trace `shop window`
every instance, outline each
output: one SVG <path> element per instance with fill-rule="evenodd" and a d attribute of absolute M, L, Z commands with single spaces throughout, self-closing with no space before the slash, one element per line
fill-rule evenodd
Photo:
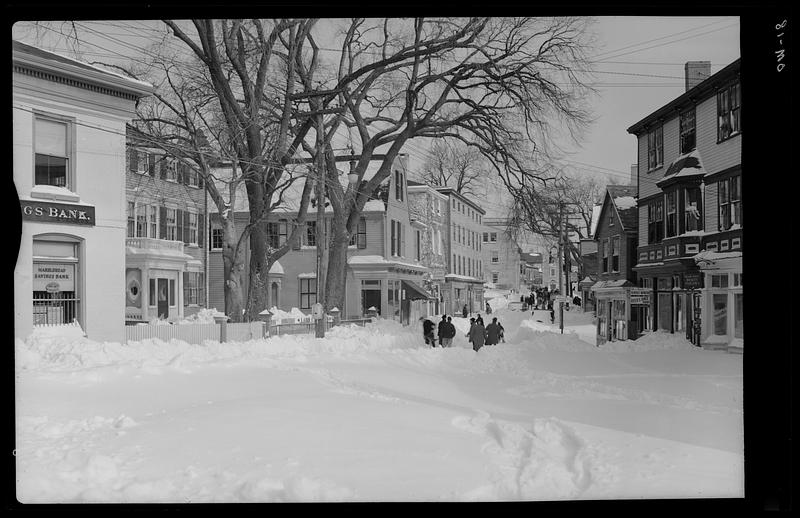
<path fill-rule="evenodd" d="M 32 309 L 34 326 L 68 324 L 76 320 L 81 323 L 79 281 L 78 276 L 80 272 L 79 255 L 79 243 L 75 241 L 66 241 L 59 237 L 51 239 L 47 235 L 33 241 L 33 256 L 37 258 L 32 264 L 33 269 L 32 278 Z"/>
<path fill-rule="evenodd" d="M 696 148 L 696 138 L 695 107 L 680 114 L 679 126 L 680 138 L 680 153 L 683 154 L 690 152 Z"/>
<path fill-rule="evenodd" d="M 647 136 L 648 142 L 648 170 L 653 170 L 663 165 L 663 127 L 661 126 L 649 132 Z"/>
<path fill-rule="evenodd" d="M 300 290 L 300 309 L 310 309 L 317 300 L 317 280 L 314 276 L 313 278 L 299 278 Z"/>
<path fill-rule="evenodd" d="M 713 316 L 713 335 L 723 336 L 727 335 L 728 301 L 728 295 L 724 293 L 722 294 L 712 294 Z"/>
<path fill-rule="evenodd" d="M 740 86 L 738 82 L 736 82 L 718 92 L 717 97 L 717 117 L 718 143 L 737 134 L 741 131 L 741 109 Z"/>
<path fill-rule="evenodd" d="M 70 172 L 70 152 L 71 148 L 70 135 L 71 127 L 67 121 L 36 115 L 34 122 L 34 135 L 35 165 L 34 184 L 56 186 L 71 189 Z"/>

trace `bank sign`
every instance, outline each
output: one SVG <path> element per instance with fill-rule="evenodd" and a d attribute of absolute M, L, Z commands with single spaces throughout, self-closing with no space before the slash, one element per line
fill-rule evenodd
<path fill-rule="evenodd" d="M 56 293 L 62 291 L 74 291 L 75 269 L 75 264 L 53 263 L 34 263 L 33 274 L 33 291 L 46 291 L 50 293 Z"/>
<path fill-rule="evenodd" d="M 23 220 L 42 222 L 50 222 L 78 225 L 95 226 L 95 210 L 94 206 L 70 204 L 28 200 L 20 201 Z"/>

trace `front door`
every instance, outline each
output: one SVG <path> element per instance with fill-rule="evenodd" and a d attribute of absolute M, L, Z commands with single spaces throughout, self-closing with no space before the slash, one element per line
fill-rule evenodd
<path fill-rule="evenodd" d="M 157 313 L 159 318 L 165 319 L 169 317 L 168 281 L 168 279 L 160 278 L 157 281 Z"/>
<path fill-rule="evenodd" d="M 377 289 L 362 289 L 362 315 L 366 315 L 370 307 L 375 307 L 379 315 L 381 315 L 381 290 Z"/>

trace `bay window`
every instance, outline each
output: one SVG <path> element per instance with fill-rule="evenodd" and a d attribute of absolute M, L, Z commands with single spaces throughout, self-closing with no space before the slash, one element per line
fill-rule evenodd
<path fill-rule="evenodd" d="M 695 186 L 696 187 L 687 187 L 684 191 L 684 232 L 701 230 L 701 191 L 699 187 Z"/>
<path fill-rule="evenodd" d="M 673 237 L 677 235 L 677 207 L 676 194 L 678 193 L 674 190 L 665 194 L 666 204 L 666 237 Z"/>

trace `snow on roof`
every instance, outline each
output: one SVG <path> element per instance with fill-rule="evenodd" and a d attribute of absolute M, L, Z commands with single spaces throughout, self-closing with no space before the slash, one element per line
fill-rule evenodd
<path fill-rule="evenodd" d="M 385 205 L 383 201 L 378 199 L 373 199 L 366 202 L 364 206 L 363 211 L 376 211 L 385 212 Z"/>
<path fill-rule="evenodd" d="M 704 261 L 714 261 L 724 259 L 741 257 L 743 252 L 717 252 L 705 250 L 691 257 L 698 263 Z"/>
<path fill-rule="evenodd" d="M 615 204 L 619 210 L 624 210 L 636 207 L 637 205 L 637 198 L 630 196 L 622 196 L 613 200 Z"/>
<path fill-rule="evenodd" d="M 387 265 L 395 265 L 411 267 L 419 269 L 420 268 L 428 269 L 424 265 L 394 260 L 386 260 L 383 256 L 375 255 L 357 255 L 349 258 L 348 260 L 348 264 L 353 265 L 364 265 L 368 264 Z"/>
<path fill-rule="evenodd" d="M 273 274 L 283 274 L 285 273 L 283 268 L 279 261 L 275 261 L 271 267 L 268 273 Z"/>
<path fill-rule="evenodd" d="M 446 274 L 445 277 L 447 279 L 463 280 L 467 281 L 471 281 L 476 282 L 474 281 L 482 282 L 481 280 L 474 277 L 454 274 Z"/>
<path fill-rule="evenodd" d="M 599 220 L 600 213 L 602 208 L 602 204 L 598 204 L 593 206 L 590 227 L 590 235 L 594 237 Z"/>
<path fill-rule="evenodd" d="M 303 272 L 305 273 L 301 273 L 296 277 L 301 278 L 316 278 L 316 276 L 317 276 L 315 272 Z"/>
<path fill-rule="evenodd" d="M 93 204 L 89 204 L 81 201 L 79 195 L 66 188 L 48 185 L 36 185 L 31 189 L 29 197 L 24 196 L 20 196 L 19 200 L 32 201 L 42 200 L 44 199 L 56 201 L 60 203 L 75 204 L 86 206 L 94 206 Z"/>

